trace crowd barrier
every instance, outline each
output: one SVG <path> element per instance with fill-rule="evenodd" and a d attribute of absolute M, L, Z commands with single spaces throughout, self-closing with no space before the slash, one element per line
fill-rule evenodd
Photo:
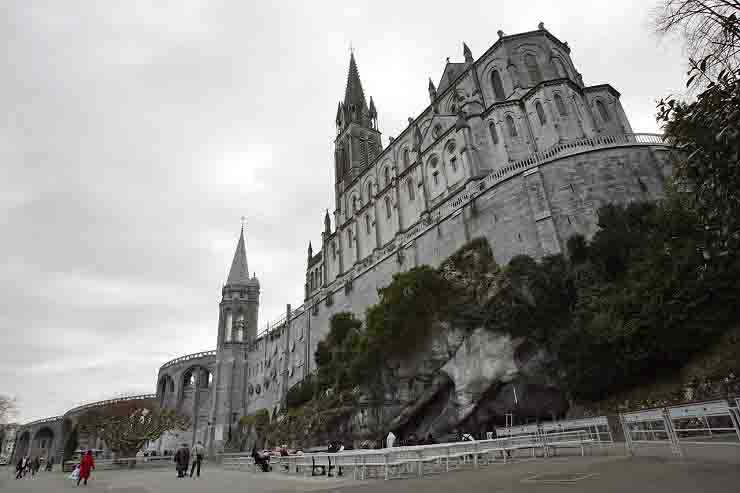
<path fill-rule="evenodd" d="M 626 445 L 630 454 L 634 455 L 637 448 L 643 445 L 663 444 L 670 447 L 673 454 L 680 456 L 684 455 L 682 444 L 705 445 L 740 445 L 740 399 L 735 399 L 734 406 L 725 400 L 717 400 L 624 413 L 620 414 L 620 419 L 624 432 Z"/>
<path fill-rule="evenodd" d="M 270 456 L 270 465 L 273 472 L 292 474 L 338 476 L 347 477 L 350 472 L 354 479 L 366 479 L 371 477 L 387 479 L 406 476 L 422 476 L 428 473 L 439 473 L 466 467 L 476 468 L 499 460 L 505 463 L 522 450 L 534 457 L 541 453 L 542 457 L 554 456 L 558 449 L 573 448 L 585 456 L 587 447 L 598 442 L 585 430 L 539 433 L 475 441 L 466 441 L 428 445 L 407 446 L 372 450 L 353 450 L 336 453 L 325 452 L 283 456 Z M 257 468 L 252 457 L 247 453 L 221 454 L 222 465 L 227 468 L 255 472 Z"/>

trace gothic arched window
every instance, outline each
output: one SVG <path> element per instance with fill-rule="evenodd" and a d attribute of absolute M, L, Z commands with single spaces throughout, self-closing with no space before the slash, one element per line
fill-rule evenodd
<path fill-rule="evenodd" d="M 604 122 L 606 122 L 610 121 L 610 116 L 608 112 L 608 111 L 602 101 L 598 100 L 597 99 L 596 106 L 601 118 Z"/>
<path fill-rule="evenodd" d="M 515 122 L 511 115 L 507 115 L 506 117 L 506 121 L 508 132 L 510 137 L 518 137 L 518 134 Z"/>
<path fill-rule="evenodd" d="M 367 184 L 367 188 L 368 202 L 372 200 L 373 193 L 372 186 L 372 182 L 370 182 Z"/>
<path fill-rule="evenodd" d="M 412 179 L 408 179 L 407 183 L 409 198 L 410 201 L 414 201 L 415 199 L 414 184 Z"/>
<path fill-rule="evenodd" d="M 387 166 L 384 170 L 384 178 L 385 182 L 384 185 L 387 186 L 390 184 L 390 172 L 388 167 Z"/>
<path fill-rule="evenodd" d="M 386 216 L 389 220 L 391 217 L 391 208 L 390 199 L 387 197 L 385 197 L 384 202 L 385 202 Z"/>
<path fill-rule="evenodd" d="M 539 101 L 535 103 L 535 108 L 541 125 L 544 126 L 547 122 L 545 113 L 542 105 Z"/>
<path fill-rule="evenodd" d="M 367 234 L 370 234 L 371 232 L 371 225 L 369 213 L 365 215 L 366 230 Z"/>
<path fill-rule="evenodd" d="M 356 213 L 357 211 L 357 205 L 358 199 L 357 201 L 357 196 L 353 196 L 352 201 L 352 205 L 353 213 Z"/>
<path fill-rule="evenodd" d="M 534 86 L 542 81 L 542 75 L 535 56 L 532 54 L 527 54 L 524 59 L 530 80 Z"/>
<path fill-rule="evenodd" d="M 405 168 L 409 166 L 410 164 L 410 156 L 409 151 L 408 149 L 404 149 L 402 154 L 402 158 L 403 162 Z"/>
<path fill-rule="evenodd" d="M 564 102 L 562 98 L 559 93 L 558 95 L 557 92 L 554 97 L 555 104 L 560 116 L 564 116 L 567 115 L 567 111 Z"/>
<path fill-rule="evenodd" d="M 489 126 L 489 130 L 493 142 L 496 146 L 499 142 L 497 132 L 495 128 L 495 124 L 494 122 L 490 122 Z"/>
<path fill-rule="evenodd" d="M 555 67 L 559 77 L 563 78 L 567 78 L 568 76 L 567 71 L 566 71 L 562 61 L 558 58 L 554 58 L 553 63 Z"/>
<path fill-rule="evenodd" d="M 497 101 L 501 101 L 505 99 L 505 95 L 500 75 L 498 71 L 494 70 L 491 75 L 491 80 L 493 88 L 495 98 Z"/>

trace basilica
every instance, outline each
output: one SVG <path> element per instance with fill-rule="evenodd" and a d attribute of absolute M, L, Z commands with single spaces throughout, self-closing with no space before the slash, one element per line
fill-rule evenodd
<path fill-rule="evenodd" d="M 273 413 L 284 407 L 287 391 L 315 370 L 313 355 L 320 340 L 328 334 L 330 317 L 339 312 L 351 312 L 361 319 L 368 307 L 378 301 L 377 289 L 388 284 L 394 274 L 422 265 L 436 266 L 472 239 L 486 238 L 499 265 L 522 253 L 537 258 L 566 252 L 566 242 L 574 233 L 590 237 L 598 229 L 596 212 L 603 204 L 660 199 L 671 174 L 668 145 L 657 135 L 634 133 L 620 102 L 620 92 L 606 82 L 588 86 L 571 58 L 571 48 L 540 24 L 536 30 L 509 35 L 499 30 L 497 40 L 477 57 L 464 42 L 460 61 L 445 61 L 440 77 L 419 82 L 419 89 L 428 91 L 429 102 L 398 136 L 389 137 L 384 148 L 378 121 L 380 102 L 366 96 L 355 55 L 350 56 L 345 93 L 336 106 L 333 209 L 316 222 L 321 231 L 321 244 L 307 246 L 304 299 L 298 307 L 287 303 L 284 316 L 259 328 L 260 281 L 248 268 L 246 241 L 242 230 L 221 295 L 216 325 L 216 350 L 184 356 L 163 364 L 159 371 L 155 394 L 145 397 L 193 416 L 193 429 L 186 433 L 188 441 L 202 440 L 212 453 L 223 450 L 240 417 L 264 408 Z M 184 439 L 182 435 L 165 437 L 151 446 L 162 449 Z M 33 448 L 34 430 L 43 424 L 25 424 L 29 446 Z"/>

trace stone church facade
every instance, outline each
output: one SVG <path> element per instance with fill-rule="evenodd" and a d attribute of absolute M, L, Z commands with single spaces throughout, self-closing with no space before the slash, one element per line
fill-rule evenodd
<path fill-rule="evenodd" d="M 570 56 L 570 48 L 541 25 L 534 31 L 505 36 L 500 30 L 496 42 L 477 59 L 463 43 L 463 62 L 446 62 L 440 81 L 428 80 L 429 105 L 383 148 L 375 100 L 366 98 L 354 54 L 350 58 L 346 91 L 337 108 L 334 162 L 334 210 L 324 216 L 320 248 L 308 247 L 303 305 L 287 308 L 284 317 L 258 331 L 259 280 L 249 274 L 245 242 L 242 230 L 219 306 L 217 349 L 169 361 L 159 369 L 156 399 L 163 405 L 193 415 L 193 429 L 187 435 L 187 441 L 203 440 L 211 451 L 222 451 L 240 417 L 264 408 L 274 412 L 283 406 L 288 389 L 316 370 L 313 358 L 318 342 L 328 334 L 330 317 L 346 310 L 363 319 L 366 308 L 378 301 L 377 289 L 387 285 L 394 274 L 422 265 L 436 266 L 473 238 L 486 237 L 500 265 L 521 253 L 535 257 L 565 252 L 566 239 L 577 233 L 590 238 L 598 228 L 596 212 L 603 204 L 660 199 L 671 174 L 667 146 L 659 135 L 634 134 L 619 99 L 621 94 L 609 84 L 586 85 Z M 165 439 L 156 447 L 168 448 Z"/>

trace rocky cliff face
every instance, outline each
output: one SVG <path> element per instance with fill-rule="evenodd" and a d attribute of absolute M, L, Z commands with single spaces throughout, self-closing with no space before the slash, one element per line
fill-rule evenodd
<path fill-rule="evenodd" d="M 531 347 L 526 340 L 490 330 L 482 325 L 459 323 L 454 320 L 436 320 L 425 338 L 417 341 L 413 351 L 406 352 L 403 356 L 389 357 L 385 377 L 384 402 L 380 403 L 360 393 L 355 395 L 353 412 L 348 413 L 345 405 L 341 414 L 335 409 L 326 410 L 332 417 L 330 427 L 313 427 L 314 433 L 310 436 L 299 431 L 313 426 L 290 417 L 293 433 L 285 431 L 286 426 L 276 426 L 284 431 L 273 438 L 275 442 L 295 441 L 300 446 L 322 445 L 333 438 L 358 445 L 367 440 L 378 442 L 392 429 L 398 437 L 406 438 L 413 434 L 420 438 L 431 434 L 437 439 L 443 439 L 459 431 L 475 433 L 484 432 L 505 424 L 507 414 L 514 414 L 517 423 L 564 415 L 568 408 L 567 402 L 553 383 L 544 376 L 543 365 L 548 356 Z M 507 278 L 494 263 L 487 242 L 474 242 L 441 265 L 439 273 L 464 294 L 463 299 L 472 306 L 485 306 L 503 289 L 507 289 Z M 307 413 L 315 418 L 320 412 Z"/>

